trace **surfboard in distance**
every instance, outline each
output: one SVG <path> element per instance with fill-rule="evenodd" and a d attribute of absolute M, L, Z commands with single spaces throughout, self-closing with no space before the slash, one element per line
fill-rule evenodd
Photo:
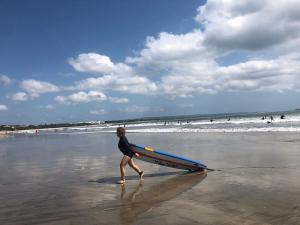
<path fill-rule="evenodd" d="M 174 168 L 179 169 L 194 171 L 206 169 L 208 167 L 200 161 L 196 161 L 182 157 L 171 154 L 158 150 L 154 150 L 153 148 L 149 147 L 145 147 L 134 145 L 132 145 L 132 149 L 134 152 L 139 154 L 139 157 L 136 157 L 137 159 L 148 162 L 160 165 Z"/>

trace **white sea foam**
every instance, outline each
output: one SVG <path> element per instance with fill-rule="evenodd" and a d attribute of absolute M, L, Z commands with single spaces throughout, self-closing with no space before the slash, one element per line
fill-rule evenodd
<path fill-rule="evenodd" d="M 239 127 L 231 128 L 233 127 L 225 128 L 195 128 L 173 127 L 156 127 L 127 129 L 126 132 L 129 133 L 215 133 L 231 133 L 254 132 L 300 132 L 300 127 L 294 127 L 251 127 L 245 128 Z M 53 132 L 44 132 L 45 134 L 66 135 L 81 135 L 101 133 L 115 133 L 115 129 L 101 129 L 103 130 L 71 131 L 67 132 L 63 131 Z M 37 134 L 33 131 L 23 131 L 17 133 L 25 134 L 34 135 Z"/>
<path fill-rule="evenodd" d="M 267 119 L 262 120 L 262 117 L 234 117 L 229 120 L 226 118 L 217 119 L 213 119 L 213 121 L 208 120 L 198 120 L 186 122 L 189 120 L 181 121 L 175 121 L 159 122 L 129 123 L 124 126 L 127 128 L 138 127 L 156 127 L 167 126 L 165 127 L 172 126 L 179 127 L 191 125 L 191 126 L 198 125 L 210 126 L 223 124 L 226 125 L 245 125 L 249 124 L 250 127 L 253 124 L 265 124 L 269 122 L 272 122 L 272 124 L 279 124 L 296 123 L 300 123 L 300 116 L 298 115 L 293 116 L 289 116 L 284 119 L 280 119 L 279 115 L 275 116 L 274 117 L 273 121 L 271 121 L 270 117 L 266 118 Z M 125 124 L 119 124 L 115 124 L 107 125 L 107 128 L 116 128 Z"/>
<path fill-rule="evenodd" d="M 179 133 L 183 132 L 188 133 L 205 133 L 214 132 L 221 133 L 244 132 L 300 132 L 300 127 L 275 127 L 277 128 L 269 127 L 264 127 L 262 128 L 234 128 L 214 129 L 215 128 L 207 129 L 200 129 L 194 128 L 196 129 L 186 128 L 173 128 L 159 129 L 155 128 L 147 129 L 133 129 L 127 130 L 127 132 L 132 133 Z"/>
<path fill-rule="evenodd" d="M 281 119 L 279 113 L 273 115 L 273 120 L 272 122 L 270 116 L 263 120 L 262 118 L 262 114 L 251 115 L 247 117 L 243 115 L 234 116 L 230 116 L 224 115 L 220 119 L 220 116 L 214 118 L 212 115 L 211 120 L 206 117 L 199 116 L 197 120 L 191 120 L 187 117 L 186 119 L 179 118 L 182 120 L 176 119 L 171 120 L 143 121 L 131 121 L 127 123 L 121 123 L 101 124 L 85 126 L 40 129 L 38 133 L 42 134 L 73 135 L 80 135 L 98 133 L 115 133 L 117 126 L 124 126 L 127 132 L 144 133 L 153 133 L 176 132 L 178 133 L 183 132 L 199 133 L 218 132 L 292 132 L 300 132 L 300 113 L 296 112 L 297 113 L 286 113 L 284 119 Z M 24 131 L 18 131 L 14 133 L 35 134 L 35 130 L 28 130 Z"/>

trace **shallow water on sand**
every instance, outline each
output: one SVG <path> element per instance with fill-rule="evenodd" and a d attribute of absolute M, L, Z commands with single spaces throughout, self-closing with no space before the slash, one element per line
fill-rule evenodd
<path fill-rule="evenodd" d="M 182 171 L 150 164 L 136 160 L 135 161 L 145 172 L 145 179 L 142 183 L 138 182 L 137 175 L 128 167 L 126 185 L 122 186 L 114 183 L 119 179 L 119 163 L 121 155 L 117 148 L 117 137 L 113 134 L 79 134 L 61 135 L 57 134 L 30 136 L 11 136 L 0 140 L 0 224 L 151 224 L 279 224 L 300 224 L 300 133 L 287 133 L 165 133 L 161 134 L 147 133 L 130 133 L 127 137 L 133 143 L 152 147 L 196 160 L 200 160 L 211 168 L 218 170 L 204 174 L 188 174 Z"/>

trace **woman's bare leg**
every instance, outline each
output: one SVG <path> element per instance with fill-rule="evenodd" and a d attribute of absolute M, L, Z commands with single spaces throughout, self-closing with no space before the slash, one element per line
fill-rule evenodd
<path fill-rule="evenodd" d="M 130 157 L 130 160 L 128 162 L 129 166 L 132 168 L 139 174 L 140 178 L 141 179 L 143 175 L 144 174 L 142 170 L 140 170 L 140 169 L 134 162 Z"/>
<path fill-rule="evenodd" d="M 129 157 L 125 155 L 124 155 L 120 163 L 120 167 L 121 179 L 119 182 L 120 183 L 124 183 L 125 181 L 125 167 L 129 161 L 130 159 L 130 157 Z"/>
<path fill-rule="evenodd" d="M 137 165 L 136 165 L 132 159 L 131 158 L 128 162 L 129 166 L 134 169 L 137 173 L 141 172 L 141 171 Z"/>

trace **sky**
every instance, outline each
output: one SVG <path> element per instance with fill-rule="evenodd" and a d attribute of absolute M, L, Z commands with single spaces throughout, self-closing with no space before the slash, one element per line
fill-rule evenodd
<path fill-rule="evenodd" d="M 125 119 L 146 117 L 239 112 L 263 112 L 295 109 L 300 107 L 300 1 L 294 0 L 251 0 L 246 1 L 220 0 L 197 1 L 193 0 L 152 1 L 140 0 L 88 0 L 49 0 L 0 0 L 0 124 L 35 124 Z"/>

